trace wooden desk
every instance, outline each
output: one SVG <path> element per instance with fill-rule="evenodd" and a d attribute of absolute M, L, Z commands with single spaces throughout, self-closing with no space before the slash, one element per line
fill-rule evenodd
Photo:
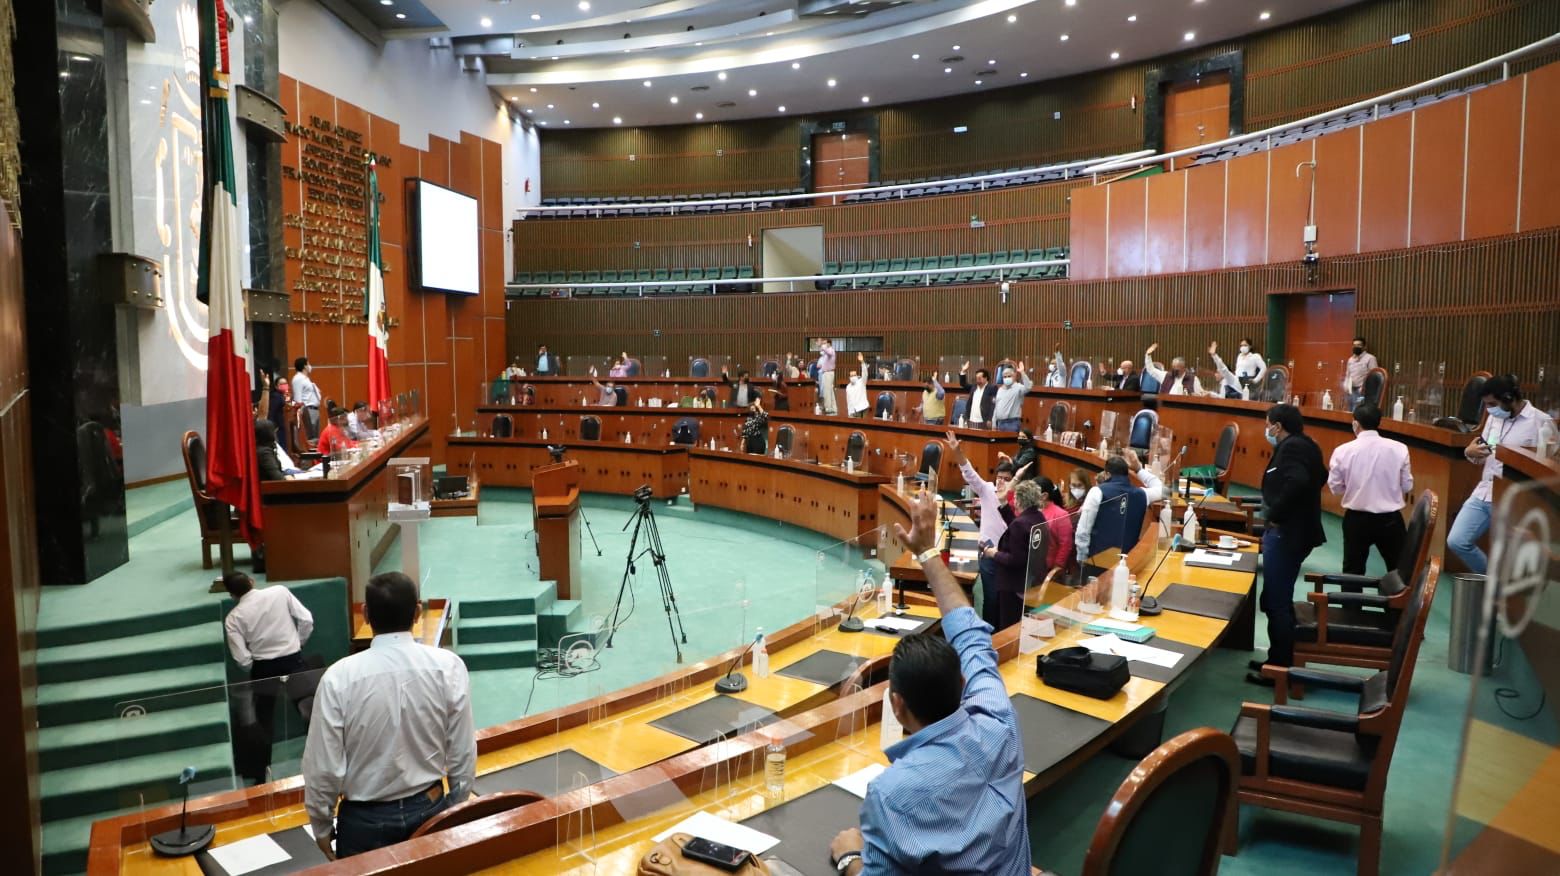
<path fill-rule="evenodd" d="M 421 419 L 406 425 L 394 439 L 336 479 L 269 481 L 261 487 L 269 579 L 282 581 L 339 576 L 348 579 L 351 602 L 360 602 L 372 570 L 399 530 L 388 519 L 388 461 L 394 457 L 428 455 L 431 445 L 427 420 Z"/>
<path fill-rule="evenodd" d="M 878 488 L 888 478 L 866 472 L 850 472 L 819 464 L 721 450 L 691 449 L 689 454 L 689 494 L 695 505 L 706 505 L 752 514 L 822 532 L 842 541 L 860 537 L 863 544 L 875 545 L 878 522 Z"/>
<path fill-rule="evenodd" d="M 565 458 L 580 461 L 581 491 L 630 495 L 640 486 L 649 484 L 656 498 L 670 498 L 679 495 L 687 484 L 687 448 L 665 444 L 632 444 L 589 443 L 554 437 L 551 432 L 547 441 L 525 438 L 449 437 L 448 472 L 453 475 L 475 473 L 485 486 L 531 488 L 533 470 L 551 465 L 548 444 L 564 444 L 569 448 Z"/>

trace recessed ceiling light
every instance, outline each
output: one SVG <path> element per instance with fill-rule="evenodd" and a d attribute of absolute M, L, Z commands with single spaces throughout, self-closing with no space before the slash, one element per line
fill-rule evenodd
<path fill-rule="evenodd" d="M 643 80 L 642 86 L 647 88 L 652 87 L 652 80 Z"/>
<path fill-rule="evenodd" d="M 912 59 L 915 60 L 919 60 L 921 56 L 920 53 L 913 53 L 912 55 Z"/>
<path fill-rule="evenodd" d="M 977 80 L 974 80 L 974 84 L 978 86 L 983 84 L 983 80 L 979 79 L 975 79 Z"/>
<path fill-rule="evenodd" d="M 748 96 L 752 97 L 756 97 L 758 93 L 756 89 L 748 89 Z"/>
<path fill-rule="evenodd" d="M 870 97 L 864 94 L 861 99 L 861 103 L 870 103 Z"/>
<path fill-rule="evenodd" d="M 571 123 L 570 119 L 565 119 L 563 123 L 566 125 L 570 125 Z"/>
<path fill-rule="evenodd" d="M 393 5 L 393 0 L 380 0 L 380 4 L 384 6 L 389 6 Z"/>
<path fill-rule="evenodd" d="M 534 114 L 534 109 L 529 107 L 524 109 L 524 112 L 528 114 Z"/>
<path fill-rule="evenodd" d="M 1135 13 L 1127 17 L 1127 21 L 1130 23 L 1134 23 L 1137 21 L 1138 17 Z"/>
<path fill-rule="evenodd" d="M 577 5 L 580 11 L 589 11 L 591 7 L 591 3 L 586 0 L 580 0 Z"/>
<path fill-rule="evenodd" d="M 1194 31 L 1187 31 L 1183 37 L 1185 41 L 1193 41 L 1196 35 Z"/>
<path fill-rule="evenodd" d="M 512 96 L 508 99 L 512 102 L 517 102 L 519 98 L 514 96 Z"/>
<path fill-rule="evenodd" d="M 799 70 L 801 66 L 799 62 L 792 62 L 790 66 L 794 70 Z"/>
<path fill-rule="evenodd" d="M 551 56 L 551 60 L 555 61 L 559 60 L 559 56 Z"/>
<path fill-rule="evenodd" d="M 70 57 L 73 61 L 82 62 L 88 62 L 92 60 L 90 56 L 79 54 L 74 54 Z"/>
<path fill-rule="evenodd" d="M 541 15 L 538 13 L 532 13 L 530 16 L 531 20 L 535 21 L 537 20 L 541 20 Z"/>
<path fill-rule="evenodd" d="M 957 51 L 961 49 L 960 45 L 956 44 L 952 46 L 952 50 Z"/>
<path fill-rule="evenodd" d="M 1065 0 L 1065 6 L 1071 7 L 1076 5 L 1077 0 Z"/>
<path fill-rule="evenodd" d="M 768 37 L 772 37 L 775 33 L 771 31 L 770 32 L 766 32 L 765 36 Z"/>
<path fill-rule="evenodd" d="M 717 78 L 721 81 L 725 81 L 727 78 L 727 74 L 725 71 L 721 71 L 717 74 Z"/>
<path fill-rule="evenodd" d="M 1111 60 L 1115 60 L 1119 59 L 1120 55 L 1120 51 L 1113 51 L 1110 55 Z"/>
<path fill-rule="evenodd" d="M 1059 36 L 1059 40 L 1064 42 L 1069 40 L 1070 36 L 1066 33 L 1060 33 Z"/>
<path fill-rule="evenodd" d="M 538 123 L 542 126 L 547 126 L 548 124 L 547 120 L 542 120 Z"/>
<path fill-rule="evenodd" d="M 1020 78 L 1027 78 L 1029 74 L 1027 73 L 1029 72 L 1022 72 L 1019 74 Z"/>
<path fill-rule="evenodd" d="M 408 16 L 404 13 L 396 13 L 395 16 L 398 20 L 405 20 Z"/>
<path fill-rule="evenodd" d="M 487 17 L 482 17 L 478 23 L 484 28 L 491 28 L 493 24 L 492 18 Z"/>
<path fill-rule="evenodd" d="M 1271 12 L 1267 11 L 1264 11 L 1259 14 L 1259 20 L 1265 21 L 1271 19 Z"/>
<path fill-rule="evenodd" d="M 614 125 L 623 123 L 621 117 L 614 116 L 613 121 Z"/>
<path fill-rule="evenodd" d="M 950 67 L 945 67 L 944 70 L 944 74 L 948 74 L 952 72 L 952 68 Z"/>
<path fill-rule="evenodd" d="M 987 63 L 988 66 L 995 66 L 998 62 L 994 59 L 989 59 Z"/>
<path fill-rule="evenodd" d="M 696 112 L 694 117 L 698 120 L 702 120 L 705 115 L 701 112 Z"/>
<path fill-rule="evenodd" d="M 538 89 L 535 87 L 530 87 L 530 89 L 529 89 L 531 93 L 537 93 Z"/>
<path fill-rule="evenodd" d="M 679 99 L 675 94 L 669 98 L 670 103 L 675 104 L 679 103 Z"/>
<path fill-rule="evenodd" d="M 601 107 L 600 106 L 599 102 L 592 102 L 591 106 L 592 106 L 593 109 L 598 109 Z"/>
<path fill-rule="evenodd" d="M 548 109 L 552 109 L 556 108 L 554 104 L 549 103 L 547 106 Z"/>
<path fill-rule="evenodd" d="M 149 99 L 142 98 L 144 99 L 140 99 L 140 103 L 144 105 L 151 105 L 152 101 Z"/>
<path fill-rule="evenodd" d="M 837 83 L 837 79 L 831 78 L 827 80 L 827 86 L 831 88 L 836 87 Z"/>
<path fill-rule="evenodd" d="M 784 113 L 786 111 L 786 107 L 783 105 L 781 105 L 777 107 L 778 112 Z"/>
<path fill-rule="evenodd" d="M 1008 24 L 1016 23 L 1017 19 L 1016 14 L 1009 14 L 1006 19 Z"/>

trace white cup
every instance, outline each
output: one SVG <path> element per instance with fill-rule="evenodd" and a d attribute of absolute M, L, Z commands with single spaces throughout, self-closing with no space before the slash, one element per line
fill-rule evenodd
<path fill-rule="evenodd" d="M 1237 539 L 1231 535 L 1221 535 L 1218 543 L 1220 548 L 1229 549 L 1233 549 L 1237 547 L 1239 543 Z"/>

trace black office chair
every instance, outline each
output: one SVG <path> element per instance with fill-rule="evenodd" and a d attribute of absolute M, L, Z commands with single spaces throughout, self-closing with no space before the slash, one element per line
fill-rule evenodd
<path fill-rule="evenodd" d="M 1068 388 L 1085 388 L 1088 384 L 1092 377 L 1092 364 L 1086 361 L 1077 361 L 1071 366 L 1068 384 Z"/>
<path fill-rule="evenodd" d="M 943 449 L 942 442 L 933 441 L 927 443 L 923 448 L 920 465 L 915 476 L 916 481 L 926 482 L 939 471 Z"/>
<path fill-rule="evenodd" d="M 601 420 L 597 417 L 593 415 L 587 415 L 581 419 L 580 426 L 580 436 L 581 440 L 590 441 L 595 441 L 600 440 L 601 434 Z"/>
<path fill-rule="evenodd" d="M 1474 373 L 1465 384 L 1456 415 L 1437 418 L 1432 424 L 1438 427 L 1445 428 L 1464 433 L 1472 432 L 1481 423 L 1484 412 L 1482 399 L 1484 385 L 1492 375 L 1484 370 Z"/>
<path fill-rule="evenodd" d="M 1140 378 L 1141 402 L 1146 409 L 1157 409 L 1158 395 L 1161 388 L 1160 381 L 1145 369 L 1139 370 Z"/>
<path fill-rule="evenodd" d="M 495 438 L 509 438 L 513 436 L 513 422 L 511 417 L 506 414 L 500 414 L 494 417 L 492 428 L 492 433 Z"/>
<path fill-rule="evenodd" d="M 969 401 L 968 397 L 955 398 L 951 418 L 947 423 L 949 426 L 957 426 L 966 418 L 967 414 Z"/>
<path fill-rule="evenodd" d="M 1386 370 L 1378 366 L 1368 372 L 1362 384 L 1361 395 L 1361 402 L 1368 402 L 1380 408 L 1387 393 L 1388 378 Z"/>
<path fill-rule="evenodd" d="M 620 386 L 615 386 L 614 391 L 616 398 L 616 406 L 628 406 L 628 393 L 626 387 Z"/>
<path fill-rule="evenodd" d="M 1055 436 L 1059 436 L 1066 432 L 1071 431 L 1074 410 L 1072 404 L 1064 401 L 1057 401 L 1052 406 L 1049 413 L 1047 422 Z"/>
<path fill-rule="evenodd" d="M 894 363 L 893 368 L 893 376 L 896 381 L 911 381 L 916 379 L 916 365 L 913 360 L 901 358 Z"/>
<path fill-rule="evenodd" d="M 886 391 L 880 393 L 877 397 L 874 409 L 874 416 L 880 418 L 892 418 L 895 408 L 895 399 L 892 393 Z"/>
<path fill-rule="evenodd" d="M 695 418 L 685 417 L 678 420 L 674 425 L 671 437 L 671 443 L 688 446 L 697 445 L 699 438 L 699 423 Z"/>
<path fill-rule="evenodd" d="M 1227 492 L 1228 479 L 1239 434 L 1239 424 L 1232 422 L 1225 425 L 1221 431 L 1216 446 L 1212 464 L 1182 468 L 1179 474 L 1196 482 L 1212 487 L 1214 491 L 1222 495 Z"/>
<path fill-rule="evenodd" d="M 1129 429 L 1128 446 L 1142 457 L 1146 457 L 1151 447 L 1158 425 L 1158 419 L 1156 411 L 1143 409 L 1133 415 Z"/>
<path fill-rule="evenodd" d="M 795 438 L 794 428 L 789 425 L 781 425 L 776 431 L 775 439 L 777 448 L 783 458 L 790 458 Z"/>
<path fill-rule="evenodd" d="M 640 375 L 642 371 L 641 364 L 639 360 L 631 358 L 627 360 L 626 376 L 631 377 L 636 377 Z"/>
<path fill-rule="evenodd" d="M 697 379 L 707 378 L 710 373 L 710 363 L 706 358 L 700 357 L 695 357 L 690 364 L 690 376 Z"/>
<path fill-rule="evenodd" d="M 856 468 L 860 468 L 865 455 L 866 437 L 862 431 L 853 431 L 847 438 L 846 457 L 850 459 Z"/>
<path fill-rule="evenodd" d="M 761 366 L 761 372 L 764 377 L 769 378 L 773 378 L 776 373 L 780 370 L 780 364 L 774 360 L 765 360 Z"/>
<path fill-rule="evenodd" d="M 1287 367 L 1280 365 L 1270 365 L 1263 376 L 1260 388 L 1256 394 L 1256 400 L 1277 403 L 1288 401 L 1289 374 Z"/>

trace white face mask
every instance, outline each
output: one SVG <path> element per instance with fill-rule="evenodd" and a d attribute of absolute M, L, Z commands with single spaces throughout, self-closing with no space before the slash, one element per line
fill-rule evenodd
<path fill-rule="evenodd" d="M 1121 376 L 1125 376 L 1126 372 L 1124 367 L 1119 367 L 1116 369 L 1116 373 Z"/>
<path fill-rule="evenodd" d="M 1011 376 L 1007 376 L 1003 378 L 1003 384 L 1010 386 L 1014 384 L 1015 378 Z"/>
<path fill-rule="evenodd" d="M 1251 348 L 1247 345 L 1241 345 L 1239 349 L 1240 354 L 1245 354 L 1249 353 Z"/>
<path fill-rule="evenodd" d="M 1087 492 L 1085 488 L 1076 486 L 1070 488 L 1071 495 L 1076 499 L 1083 499 Z"/>

